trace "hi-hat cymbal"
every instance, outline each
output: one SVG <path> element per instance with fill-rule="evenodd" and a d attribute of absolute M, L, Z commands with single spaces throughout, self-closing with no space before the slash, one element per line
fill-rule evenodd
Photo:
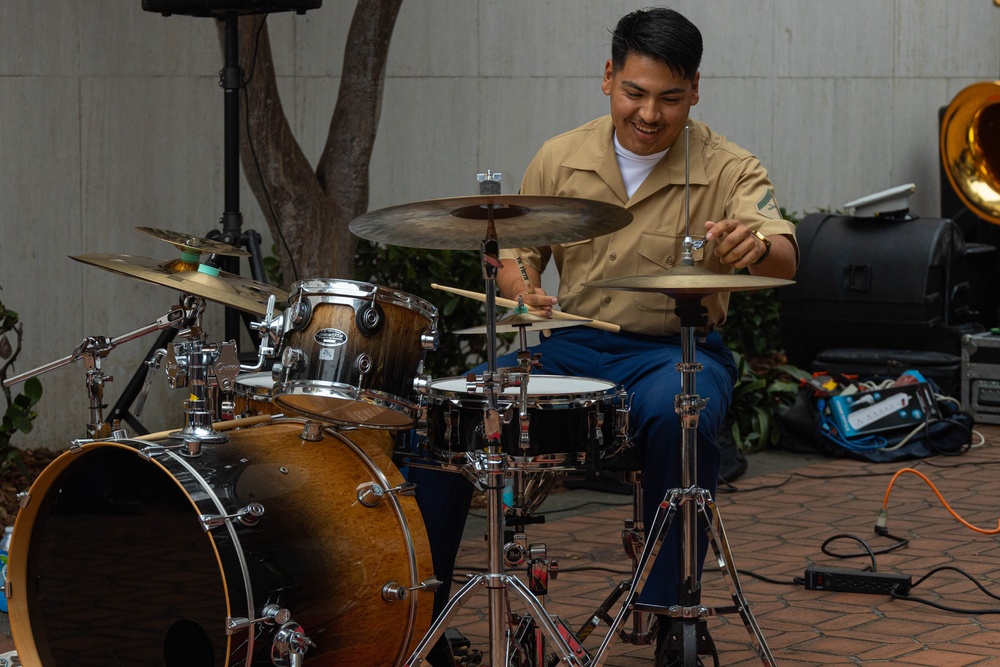
<path fill-rule="evenodd" d="M 659 292 L 670 296 L 701 295 L 724 292 L 759 290 L 784 286 L 795 283 L 790 280 L 743 274 L 721 274 L 696 266 L 679 266 L 662 275 L 642 276 L 630 276 L 590 282 L 583 284 L 588 287 L 643 292 Z"/>
<path fill-rule="evenodd" d="M 274 295 L 278 303 L 286 302 L 289 294 L 280 289 L 233 274 L 221 271 L 217 277 L 194 270 L 176 270 L 176 262 L 169 260 L 165 261 L 128 255 L 88 254 L 70 257 L 75 260 L 87 264 L 201 297 L 251 314 L 266 314 L 269 296 Z"/>
<path fill-rule="evenodd" d="M 552 319 L 526 312 L 516 312 L 516 311 L 498 320 L 496 326 L 496 333 L 515 333 L 523 328 L 537 331 L 583 325 L 593 321 L 588 319 L 560 320 Z M 488 333 L 486 325 L 468 328 L 454 331 L 455 334 L 484 334 Z"/>
<path fill-rule="evenodd" d="M 583 240 L 611 233 L 628 225 L 632 219 L 632 214 L 620 206 L 591 200 L 566 197 L 519 195 L 486 195 L 482 196 L 439 199 L 400 205 L 368 212 L 350 222 L 350 231 L 360 237 L 372 241 L 407 247 L 431 249 L 479 249 L 487 233 L 487 220 L 492 213 L 500 248 L 535 247 Z"/>
<path fill-rule="evenodd" d="M 181 250 L 200 254 L 211 253 L 229 256 L 238 256 L 243 257 L 250 256 L 249 252 L 235 246 L 225 243 L 172 231 L 147 227 L 136 227 L 137 230 L 169 243 Z"/>

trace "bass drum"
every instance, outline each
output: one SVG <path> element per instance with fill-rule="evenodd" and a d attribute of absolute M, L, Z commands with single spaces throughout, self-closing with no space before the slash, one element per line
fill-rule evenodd
<path fill-rule="evenodd" d="M 53 667 L 183 667 L 298 664 L 301 650 L 308 666 L 401 665 L 430 626 L 433 594 L 408 590 L 433 580 L 427 534 L 413 498 L 390 493 L 358 494 L 365 489 L 387 490 L 405 481 L 383 451 L 389 433 L 374 430 L 305 432 L 302 420 L 281 420 L 266 426 L 231 430 L 228 443 L 204 444 L 199 457 L 183 456 L 177 441 L 108 440 L 75 446 L 42 471 L 17 517 L 10 550 L 10 623 L 22 665 Z"/>

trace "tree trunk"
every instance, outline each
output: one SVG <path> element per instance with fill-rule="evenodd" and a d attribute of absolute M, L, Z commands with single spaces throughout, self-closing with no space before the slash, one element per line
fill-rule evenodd
<path fill-rule="evenodd" d="M 240 153 L 244 174 L 266 218 L 278 250 L 284 286 L 298 279 L 352 278 L 357 239 L 349 231 L 349 222 L 368 209 L 369 165 L 379 118 L 389 42 L 402 0 L 359 0 L 348 35 L 339 94 L 319 167 L 315 173 L 293 135 L 279 97 L 266 24 L 262 16 L 244 16 L 239 19 L 239 58 L 246 82 L 241 106 Z M 219 22 L 219 32 L 224 48 L 225 38 L 224 23 Z"/>

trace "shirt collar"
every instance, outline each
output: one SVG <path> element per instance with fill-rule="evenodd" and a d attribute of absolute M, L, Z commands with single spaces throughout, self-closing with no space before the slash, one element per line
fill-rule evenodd
<path fill-rule="evenodd" d="M 614 126 L 610 115 L 599 119 L 595 129 L 573 154 L 567 157 L 561 165 L 568 168 L 595 172 L 622 201 L 634 204 L 668 185 L 685 184 L 684 133 L 679 136 L 668 152 L 666 158 L 658 163 L 631 200 L 628 200 L 617 163 L 613 142 Z M 708 183 L 703 154 L 707 132 L 704 124 L 690 119 L 690 161 L 689 176 L 691 185 L 704 185 Z"/>

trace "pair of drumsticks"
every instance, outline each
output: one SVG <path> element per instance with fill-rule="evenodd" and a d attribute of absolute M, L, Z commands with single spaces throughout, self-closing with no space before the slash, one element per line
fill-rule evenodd
<path fill-rule="evenodd" d="M 616 333 L 620 331 L 620 326 L 615 324 L 591 319 L 572 314 L 553 310 L 551 316 L 555 319 L 584 321 L 581 323 L 586 326 Z M 449 286 L 432 283 L 432 288 L 484 302 L 486 301 L 486 295 L 484 294 Z M 517 307 L 518 303 L 516 301 L 500 297 L 496 297 L 496 304 L 503 307 L 512 308 Z"/>

